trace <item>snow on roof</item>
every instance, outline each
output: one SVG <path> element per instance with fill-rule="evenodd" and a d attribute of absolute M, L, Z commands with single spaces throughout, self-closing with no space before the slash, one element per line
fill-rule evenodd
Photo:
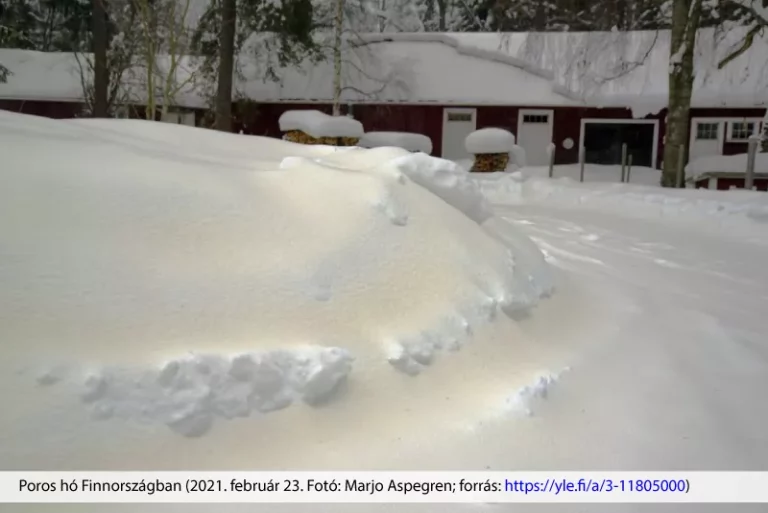
<path fill-rule="evenodd" d="M 33 51 L 9 49 L 0 49 L 0 62 L 12 72 L 5 83 L 0 83 L 0 99 L 11 99 L 63 101 L 80 101 L 83 96 L 83 91 L 77 58 L 71 53 L 46 53 Z"/>
<path fill-rule="evenodd" d="M 367 132 L 362 138 L 358 144 L 362 147 L 368 148 L 385 147 L 399 147 L 414 152 L 422 152 L 427 154 L 431 154 L 433 147 L 430 137 L 422 134 L 405 132 L 396 132 L 380 131 L 378 132 Z"/>
<path fill-rule="evenodd" d="M 343 102 L 389 102 L 410 103 L 427 102 L 455 104 L 530 105 L 545 106 L 578 105 L 577 99 L 555 83 L 552 74 L 537 66 L 502 52 L 463 45 L 453 36 L 431 33 L 381 34 L 362 35 L 347 44 L 343 52 L 342 97 Z M 49 54 L 19 50 L 0 50 L 0 59 L 13 73 L 6 84 L 0 85 L 0 98 L 23 99 L 63 99 L 73 101 L 82 99 L 79 68 L 73 54 Z M 263 102 L 298 101 L 330 102 L 333 97 L 333 67 L 331 59 L 317 63 L 307 60 L 300 65 L 276 70 L 278 82 L 265 80 L 263 63 L 244 57 L 242 73 L 245 78 L 236 85 L 247 98 Z M 176 103 L 181 106 L 201 106 L 204 102 L 191 86 L 176 97 Z M 178 82 L 183 82 L 195 61 L 186 58 Z M 131 94 L 137 103 L 146 95 Z"/>
<path fill-rule="evenodd" d="M 506 153 L 511 152 L 515 144 L 515 138 L 513 134 L 506 130 L 498 128 L 484 128 L 473 132 L 468 135 L 465 140 L 465 149 L 472 154 L 485 154 Z"/>
<path fill-rule="evenodd" d="M 636 117 L 659 111 L 667 105 L 670 32 L 665 30 L 656 31 L 571 33 L 565 32 L 539 33 L 465 33 L 452 35 L 464 44 L 505 52 L 517 58 L 553 71 L 561 87 L 572 91 L 591 105 L 603 107 L 614 106 L 632 107 Z M 696 75 L 692 101 L 693 107 L 753 107 L 768 105 L 768 40 L 765 35 L 755 37 L 752 48 L 720 70 L 716 67 L 743 39 L 745 28 L 732 27 L 724 31 L 711 28 L 699 30 L 695 56 Z"/>
<path fill-rule="evenodd" d="M 550 74 L 538 67 L 497 51 L 491 51 L 462 45 L 454 38 L 445 34 L 425 33 L 360 35 L 358 41 L 349 43 L 343 52 L 342 99 L 346 102 L 427 102 L 461 104 L 534 105 L 577 105 L 576 101 L 555 85 Z M 259 101 L 289 101 L 311 100 L 329 102 L 333 97 L 333 65 L 329 59 L 318 64 L 307 61 L 297 68 L 287 68 L 277 72 L 281 79 L 276 83 L 250 79 L 261 76 L 260 66 L 253 65 L 243 73 L 249 80 L 241 86 L 247 96 Z"/>
<path fill-rule="evenodd" d="M 90 73 L 89 61 L 93 59 L 90 54 L 79 54 L 59 52 L 43 52 L 14 49 L 0 49 L 0 62 L 12 72 L 5 83 L 0 83 L 0 99 L 63 101 L 83 102 L 83 76 L 88 77 Z M 174 103 L 179 106 L 200 107 L 204 105 L 204 100 L 198 93 L 190 77 L 196 65 L 196 58 L 183 56 L 179 60 L 176 73 L 176 84 L 173 88 L 178 90 Z M 128 70 L 123 75 L 123 93 L 121 97 L 127 103 L 146 104 L 145 70 L 138 66 Z M 164 77 L 169 77 L 170 60 L 168 56 L 158 56 L 156 64 L 158 75 L 155 79 L 157 87 L 155 98 L 157 104 L 162 106 L 163 100 L 161 91 Z"/>
<path fill-rule="evenodd" d="M 327 137 L 345 137 L 358 138 L 362 137 L 364 131 L 362 123 L 348 116 L 332 116 L 316 110 L 292 110 L 284 112 L 280 117 L 279 120 L 280 131 L 300 130 L 307 134 L 316 138 Z"/>

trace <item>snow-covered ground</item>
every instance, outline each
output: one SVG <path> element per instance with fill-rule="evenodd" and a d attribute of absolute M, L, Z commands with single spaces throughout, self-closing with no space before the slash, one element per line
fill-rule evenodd
<path fill-rule="evenodd" d="M 4 163 L 0 226 L 0 370 L 0 465 L 4 469 L 304 469 L 633 470 L 640 469 L 765 470 L 768 463 L 768 327 L 768 196 L 759 193 L 680 190 L 505 175 L 478 179 L 496 211 L 491 218 L 474 185 L 446 162 L 388 149 L 378 153 L 290 145 L 167 125 L 132 122 L 55 121 L 0 115 L 2 153 L 15 158 Z M 215 416 L 216 423 L 198 436 L 185 436 L 152 416 L 128 415 L 119 406 L 146 405 L 166 377 L 195 377 L 186 352 L 210 352 L 220 357 L 206 369 L 237 369 L 233 355 L 285 348 L 298 352 L 297 379 L 287 380 L 292 405 L 276 412 Z M 125 505 L 109 505 L 109 512 L 348 512 L 373 511 L 420 512 L 471 511 L 722 512 L 723 505 L 473 506 Z M 388 341 L 430 341 L 433 361 L 412 376 L 390 361 Z M 533 307 L 503 310 L 479 299 L 515 297 L 525 306 L 547 291 L 551 278 L 556 290 Z M 102 505 L 14 506 L 9 511 L 102 512 Z M 142 369 L 144 381 L 124 369 L 105 382 L 85 381 L 107 364 Z M 170 411 L 185 413 L 187 395 L 170 395 Z M 320 382 L 324 401 L 305 400 L 312 384 Z M 237 388 L 230 396 L 207 395 L 225 406 L 237 405 Z M 764 506 L 743 505 L 727 511 L 765 511 Z M 455 339 L 459 350 L 451 353 L 438 342 Z M 417 351 L 409 355 L 416 363 L 430 359 Z M 78 365 L 57 368 L 66 355 Z M 208 380 L 202 391 L 222 390 Z M 167 368 L 175 358 L 185 372 Z M 462 208 L 457 211 L 426 189 Z M 310 352 L 297 341 L 314 342 Z M 337 387 L 325 386 L 343 373 Z M 31 151 L 36 140 L 46 151 Z"/>

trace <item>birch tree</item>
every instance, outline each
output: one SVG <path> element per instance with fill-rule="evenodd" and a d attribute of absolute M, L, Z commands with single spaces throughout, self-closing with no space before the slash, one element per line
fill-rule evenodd
<path fill-rule="evenodd" d="M 342 87 L 341 83 L 342 69 L 342 60 L 341 56 L 342 50 L 342 41 L 344 26 L 344 0 L 336 0 L 336 7 L 334 27 L 333 61 L 334 65 L 333 88 L 333 101 L 332 114 L 335 116 L 341 116 L 341 99 Z"/>
<path fill-rule="evenodd" d="M 689 140 L 689 118 L 694 75 L 694 53 L 702 6 L 702 0 L 672 0 L 672 19 L 669 66 L 668 74 L 669 86 L 665 144 L 661 185 L 665 187 L 678 187 L 678 176 L 684 176 L 683 168 Z"/>
<path fill-rule="evenodd" d="M 189 45 L 188 17 L 190 8 L 190 0 L 133 0 L 137 14 L 138 24 L 140 28 L 141 63 L 146 99 L 146 110 L 145 115 L 147 119 L 154 120 L 159 106 L 162 115 L 166 115 L 170 107 L 176 103 L 178 94 L 194 82 L 196 72 L 189 66 L 185 65 L 189 60 L 187 56 Z"/>
<path fill-rule="evenodd" d="M 220 0 L 220 10 L 221 30 L 219 36 L 218 54 L 219 60 L 215 116 L 215 129 L 223 131 L 232 131 L 232 111 L 235 46 L 237 7 L 237 0 Z"/>

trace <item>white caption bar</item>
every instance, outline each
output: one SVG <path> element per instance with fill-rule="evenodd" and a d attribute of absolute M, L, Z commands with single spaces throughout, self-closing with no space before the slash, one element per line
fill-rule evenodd
<path fill-rule="evenodd" d="M 197 502 L 220 503 L 560 503 L 768 503 L 768 472 L 35 472 L 0 472 L 0 503 L 174 503 Z"/>

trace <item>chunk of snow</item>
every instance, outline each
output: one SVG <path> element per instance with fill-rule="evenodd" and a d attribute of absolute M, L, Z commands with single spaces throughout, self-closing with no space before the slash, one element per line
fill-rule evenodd
<path fill-rule="evenodd" d="M 465 170 L 452 161 L 432 157 L 422 154 L 414 154 L 404 156 L 392 161 L 392 165 L 407 176 L 414 182 L 426 188 L 476 222 L 481 223 L 493 215 L 492 210 L 481 190 Z"/>
<path fill-rule="evenodd" d="M 137 120 L 54 120 L 0 111 L 1 180 L 0 339 L 4 340 L 0 371 L 12 388 L 33 386 L 40 392 L 24 401 L 0 393 L 0 409 L 11 418 L 29 418 L 31 410 L 41 426 L 79 426 L 61 440 L 77 437 L 86 445 L 103 424 L 129 430 L 149 422 L 189 437 L 208 436 L 228 419 L 254 417 L 302 401 L 317 407 L 330 400 L 353 373 L 364 375 L 378 364 L 398 376 L 390 346 L 401 345 L 405 373 L 438 364 L 441 353 L 454 353 L 493 317 L 534 306 L 549 285 L 535 283 L 542 269 L 517 262 L 530 262 L 530 240 L 499 237 L 484 225 L 492 213 L 477 184 L 454 163 L 397 148 L 344 150 Z M 27 375 L 16 371 L 26 367 L 50 370 Z M 50 410 L 46 405 L 59 400 L 67 406 Z"/>
<path fill-rule="evenodd" d="M 412 152 L 422 152 L 427 154 L 431 154 L 433 148 L 431 139 L 427 136 L 422 134 L 405 132 L 385 132 L 367 132 L 359 142 L 359 146 L 366 148 L 387 147 L 400 147 Z"/>
<path fill-rule="evenodd" d="M 700 157 L 693 160 L 686 166 L 686 172 L 694 176 L 706 173 L 729 172 L 745 173 L 747 169 L 747 153 L 724 156 L 714 156 Z M 768 153 L 758 153 L 755 156 L 755 166 L 754 171 L 757 173 L 768 173 Z"/>
<path fill-rule="evenodd" d="M 506 153 L 511 152 L 515 143 L 515 138 L 513 134 L 506 130 L 498 128 L 484 128 L 470 133 L 465 140 L 465 149 L 472 154 L 483 154 Z"/>
<path fill-rule="evenodd" d="M 511 156 L 513 161 L 515 165 L 519 167 L 524 167 L 527 165 L 527 161 L 525 149 L 521 146 L 515 144 L 512 149 Z"/>
<path fill-rule="evenodd" d="M 280 117 L 279 120 L 280 131 L 284 131 L 299 130 L 315 138 L 328 137 L 344 137 L 359 138 L 363 136 L 364 132 L 362 123 L 348 116 L 332 116 L 317 110 L 292 110 L 284 112 Z"/>

